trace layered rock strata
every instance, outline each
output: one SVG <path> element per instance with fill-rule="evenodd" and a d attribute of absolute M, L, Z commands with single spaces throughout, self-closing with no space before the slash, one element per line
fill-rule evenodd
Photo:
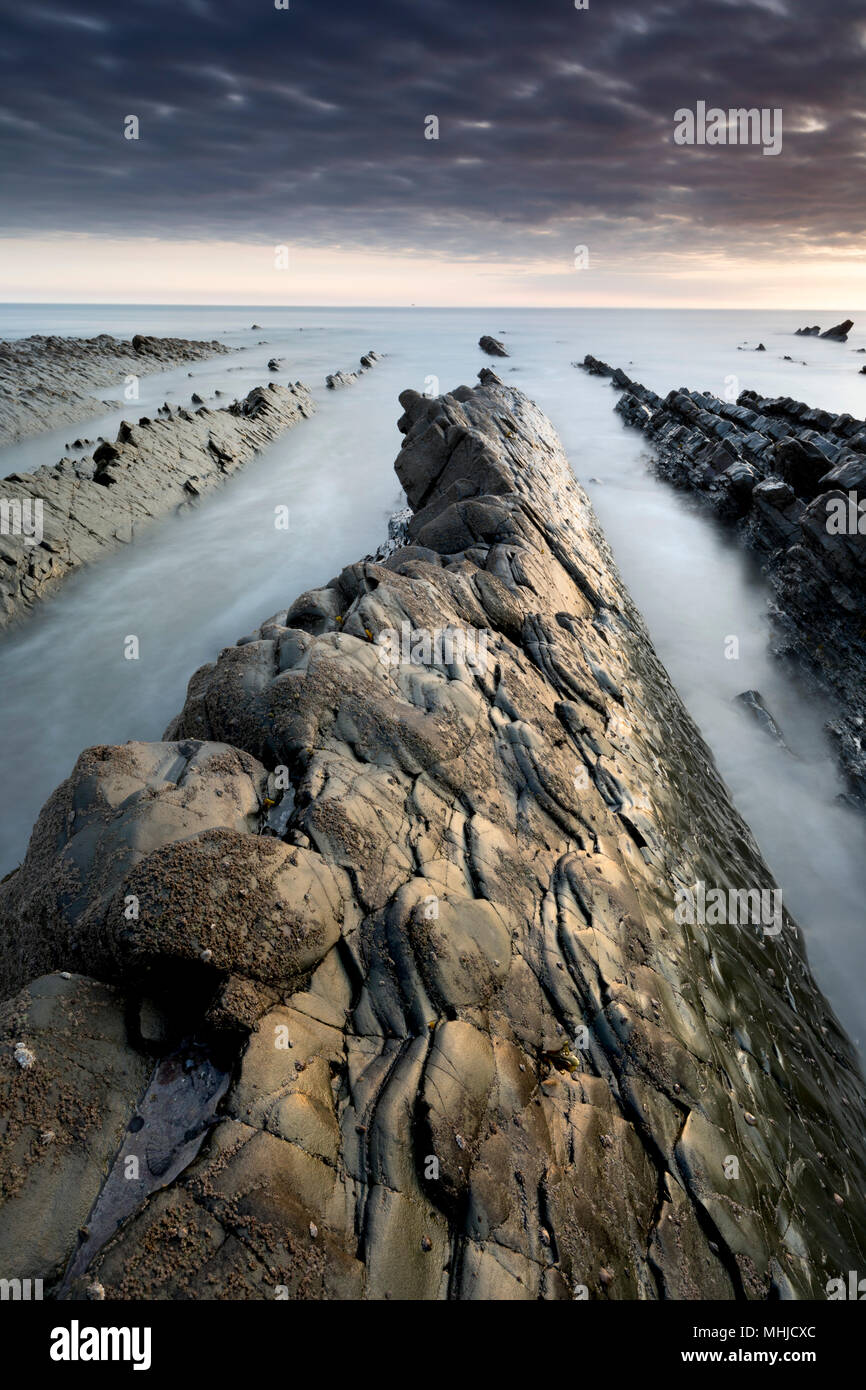
<path fill-rule="evenodd" d="M 104 412 L 108 403 L 93 393 L 109 386 L 121 399 L 127 375 L 139 376 L 230 352 L 229 348 L 215 340 L 203 341 L 135 335 L 130 342 L 105 334 L 88 340 L 52 335 L 0 342 L 0 447 L 59 425 L 77 423 Z"/>
<path fill-rule="evenodd" d="M 25 862 L 0 888 L 3 1012 L 0 1248 L 4 1271 L 44 1277 L 71 1298 L 602 1299 L 823 1297 L 827 1279 L 864 1264 L 864 1085 L 848 1043 L 812 979 L 796 926 L 783 911 L 775 926 L 687 924 L 675 899 L 695 886 L 775 891 L 768 871 L 656 654 L 552 427 L 530 400 L 485 370 L 480 384 L 433 400 L 405 391 L 397 472 L 413 512 L 407 542 L 384 561 L 351 564 L 326 586 L 307 592 L 197 673 L 163 743 L 89 749 L 40 815 Z M 85 1262 L 72 1231 L 95 1196 L 139 1122 L 153 1048 L 172 1053 L 193 1039 L 232 1079 L 198 1155 L 164 1181 Z"/>
<path fill-rule="evenodd" d="M 679 389 L 662 398 L 622 373 L 589 356 L 582 365 L 592 374 L 606 376 L 624 393 L 615 407 L 627 423 L 643 431 L 653 443 L 654 466 L 662 477 L 700 496 L 719 516 L 733 523 L 741 540 L 758 555 L 771 585 L 772 648 L 834 702 L 839 714 L 827 724 L 852 801 L 866 810 L 866 635 L 862 621 L 866 590 L 866 420 L 811 407 L 788 397 L 765 398 L 747 389 L 733 402 L 721 401 L 710 393 Z"/>
<path fill-rule="evenodd" d="M 115 442 L 99 444 L 91 459 L 64 458 L 56 465 L 42 467 L 32 474 L 12 474 L 0 482 L 0 628 L 20 619 L 36 602 L 55 589 L 70 572 L 131 541 L 142 528 L 217 487 L 287 429 L 313 413 L 314 404 L 308 388 L 298 383 L 288 387 L 273 384 L 255 388 L 242 400 L 222 409 L 167 410 L 165 418 L 142 417 L 137 424 L 122 423 Z"/>

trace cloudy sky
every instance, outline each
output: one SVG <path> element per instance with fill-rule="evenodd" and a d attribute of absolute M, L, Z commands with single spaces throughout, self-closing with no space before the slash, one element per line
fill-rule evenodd
<path fill-rule="evenodd" d="M 1 298 L 180 302 L 658 304 L 866 308 L 866 259 L 863 248 L 866 159 L 866 8 L 860 0 L 591 0 L 583 11 L 568 0 L 294 0 L 281 10 L 270 0 L 0 1 Z M 759 146 L 684 146 L 674 143 L 674 112 L 700 101 L 710 106 L 782 109 L 782 153 L 766 157 Z M 274 247 L 289 246 L 289 270 L 276 268 Z M 123 138 L 129 115 L 138 117 L 139 139 Z M 429 116 L 438 118 L 438 140 L 424 138 Z"/>

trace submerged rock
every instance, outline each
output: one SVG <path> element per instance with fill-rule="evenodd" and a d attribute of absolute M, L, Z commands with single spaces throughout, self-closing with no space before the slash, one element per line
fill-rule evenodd
<path fill-rule="evenodd" d="M 811 336 L 845 343 L 849 334 L 854 325 L 853 320 L 847 319 L 842 322 L 822 332 L 819 325 L 800 328 L 794 331 L 799 336 Z"/>
<path fill-rule="evenodd" d="M 751 715 L 762 729 L 777 743 L 782 747 L 787 749 L 784 737 L 778 724 L 768 708 L 759 691 L 749 690 L 735 696 L 736 702 L 749 711 Z"/>
<path fill-rule="evenodd" d="M 501 341 L 488 335 L 483 335 L 479 340 L 479 347 L 486 353 L 491 356 L 502 357 L 508 357 L 509 353 Z"/>
<path fill-rule="evenodd" d="M 711 884 L 731 900 L 778 891 L 655 651 L 551 424 L 523 393 L 483 371 L 480 385 L 433 399 L 401 395 L 405 441 L 395 465 L 412 511 L 405 542 L 384 561 L 364 560 L 303 595 L 192 676 L 184 708 L 157 745 L 93 748 L 40 816 L 23 866 L 0 885 L 0 959 L 7 993 L 35 975 L 74 968 L 80 987 L 122 1002 L 126 1016 L 165 1022 L 120 1028 L 121 1004 L 110 1003 L 115 1051 L 100 1069 L 82 1053 L 108 1024 L 77 1031 L 70 1046 L 56 1029 L 48 1057 L 25 1004 L 12 999 L 0 1058 L 0 1103 L 16 1122 L 0 1137 L 0 1189 L 20 1184 L 26 1150 L 30 1235 L 16 1258 L 33 1278 L 58 1274 L 75 1254 L 78 1228 L 125 1145 L 150 1068 L 143 1038 L 183 1031 L 222 1057 L 232 1081 L 201 1150 L 84 1261 L 74 1276 L 108 1298 L 569 1299 L 822 1297 L 827 1278 L 866 1259 L 865 1091 L 850 1045 L 811 978 L 796 924 L 781 909 L 771 921 L 728 918 L 728 926 L 679 910 Z M 43 1086 L 60 1098 L 85 1078 L 97 1090 L 91 1122 L 110 1104 L 114 1118 L 97 1145 L 79 1137 L 68 1106 L 27 1110 L 39 1068 Z M 24 1208 L 5 1228 L 0 1210 L 0 1264 L 25 1228 Z M 32 1043 L 35 1067 L 24 1073 L 10 1056 L 15 1041 Z M 33 1146 L 37 1125 L 56 1131 L 50 1148 Z"/>
<path fill-rule="evenodd" d="M 846 343 L 849 332 L 853 327 L 853 320 L 847 319 L 819 335 L 823 338 Z"/>
<path fill-rule="evenodd" d="M 384 355 L 371 349 L 368 353 L 362 355 L 358 369 L 349 372 L 341 371 L 328 375 L 325 384 L 328 389 L 335 389 L 352 384 L 357 381 L 364 372 L 371 369 Z"/>

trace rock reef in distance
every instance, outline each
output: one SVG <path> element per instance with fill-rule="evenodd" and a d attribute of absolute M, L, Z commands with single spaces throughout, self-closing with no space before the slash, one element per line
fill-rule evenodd
<path fill-rule="evenodd" d="M 844 343 L 854 325 L 853 320 L 847 319 L 821 333 L 820 325 L 808 326 L 795 330 L 796 336 L 808 336 L 821 338 Z"/>
<path fill-rule="evenodd" d="M 413 512 L 407 542 L 385 561 L 350 564 L 326 586 L 305 593 L 192 676 L 185 706 L 160 743 L 90 748 L 41 812 L 24 864 L 0 886 L 0 965 L 3 987 L 0 1101 L 9 1121 L 0 1138 L 0 1260 L 6 1276 L 44 1277 L 48 1293 L 114 1299 L 751 1299 L 823 1297 L 827 1282 L 866 1260 L 865 1096 L 852 1050 L 811 977 L 796 926 L 783 911 L 773 933 L 747 922 L 712 925 L 676 912 L 677 892 L 776 889 L 656 653 L 554 430 L 531 400 L 484 369 L 480 383 L 435 399 L 404 391 L 398 473 Z M 137 1208 L 98 1249 L 87 1232 L 106 1228 L 117 1168 L 163 1082 L 142 1059 L 194 1037 L 201 1051 L 200 1123 L 189 1123 L 190 1158 L 166 1119 Z M 217 1073 L 232 1076 L 216 1115 Z"/>
<path fill-rule="evenodd" d="M 110 403 L 94 396 L 94 390 L 109 387 L 122 395 L 125 377 L 162 371 L 189 361 L 203 360 L 231 351 L 217 340 L 203 341 L 136 335 L 129 341 L 103 334 L 91 339 L 36 335 L 24 339 L 0 341 L 0 447 L 60 425 L 77 423 L 103 412 Z"/>
<path fill-rule="evenodd" d="M 845 343 L 847 340 L 848 335 L 853 326 L 853 320 L 847 319 L 843 321 L 820 334 L 822 338 Z"/>
<path fill-rule="evenodd" d="M 242 400 L 219 410 L 202 406 L 193 413 L 183 408 L 162 407 L 159 420 L 143 417 L 135 424 L 122 422 L 115 442 L 99 444 L 90 460 L 63 459 L 32 474 L 12 474 L 0 481 L 0 510 L 4 523 L 0 541 L 0 629 L 17 620 L 75 569 L 132 540 L 140 529 L 220 485 L 283 431 L 312 414 L 315 408 L 308 388 L 300 384 L 256 387 Z"/>
<path fill-rule="evenodd" d="M 866 810 L 866 750 L 862 747 L 866 722 L 866 639 L 862 617 L 866 603 L 866 506 L 866 420 L 807 406 L 789 397 L 765 398 L 750 390 L 742 391 L 734 404 L 686 387 L 671 392 L 664 398 L 589 355 L 581 365 L 592 374 L 606 376 L 623 393 L 615 408 L 627 423 L 643 431 L 653 443 L 657 473 L 676 485 L 697 493 L 713 511 L 735 526 L 740 540 L 758 554 L 771 588 L 772 650 L 793 663 L 814 687 L 832 699 L 839 712 L 827 725 L 853 803 Z"/>
<path fill-rule="evenodd" d="M 383 354 L 371 350 L 360 358 L 360 363 L 357 369 L 347 372 L 342 370 L 327 376 L 325 384 L 328 389 L 337 389 L 341 387 L 350 385 L 357 381 L 366 371 L 370 369 L 382 358 Z"/>
<path fill-rule="evenodd" d="M 504 358 L 510 355 L 505 346 L 501 341 L 488 335 L 484 335 L 479 340 L 479 346 L 484 352 L 490 356 L 500 357 Z"/>

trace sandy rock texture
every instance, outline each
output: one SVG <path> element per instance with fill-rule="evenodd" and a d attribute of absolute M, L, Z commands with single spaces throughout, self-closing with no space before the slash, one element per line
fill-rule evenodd
<path fill-rule="evenodd" d="M 132 1079 L 147 1035 L 195 1036 L 232 1074 L 215 1123 L 195 1159 L 142 1202 L 77 1271 L 110 1298 L 548 1299 L 823 1298 L 827 1279 L 864 1265 L 864 1086 L 849 1044 L 812 980 L 796 926 L 679 924 L 674 893 L 698 882 L 734 889 L 773 887 L 769 873 L 656 655 L 552 426 L 530 400 L 485 369 L 480 384 L 433 400 L 405 391 L 397 471 L 413 511 L 408 542 L 382 563 L 363 561 L 300 597 L 192 677 L 185 706 L 160 744 L 90 749 L 41 813 L 25 863 L 0 888 L 0 959 L 10 1000 L 0 1060 L 0 1102 L 17 1117 L 0 1139 L 0 1183 L 25 1182 L 44 1212 L 26 1273 L 50 1277 L 79 1246 L 56 1213 L 81 1166 L 37 1145 L 26 1105 L 29 1077 L 63 1098 L 81 1079 L 75 1058 L 39 1047 L 27 999 L 68 970 L 79 990 L 107 996 L 104 1034 Z M 121 996 L 129 1023 L 120 1040 L 112 1000 Z M 15 1235 L 0 1213 L 0 1252 Z M 23 1045 L 35 1056 L 29 1069 L 14 1059 Z M 108 1168 L 108 1141 L 92 1160 Z"/>
<path fill-rule="evenodd" d="M 63 459 L 32 474 L 13 474 L 0 482 L 0 506 L 5 520 L 0 542 L 0 628 L 22 617 L 33 604 L 50 592 L 73 570 L 132 540 L 142 527 L 183 507 L 219 485 L 287 429 L 313 413 L 315 406 L 308 389 L 300 383 L 254 388 L 244 399 L 224 408 L 166 409 L 161 419 L 142 418 L 136 423 L 123 422 L 114 443 L 102 443 L 88 460 Z"/>
<path fill-rule="evenodd" d="M 136 335 L 129 341 L 103 334 L 91 339 L 36 335 L 27 338 L 0 342 L 0 447 L 59 425 L 77 423 L 105 411 L 106 402 L 94 392 L 110 387 L 118 403 L 123 397 L 124 379 L 130 374 L 139 376 L 230 352 L 229 348 L 215 340 L 201 341 Z"/>

